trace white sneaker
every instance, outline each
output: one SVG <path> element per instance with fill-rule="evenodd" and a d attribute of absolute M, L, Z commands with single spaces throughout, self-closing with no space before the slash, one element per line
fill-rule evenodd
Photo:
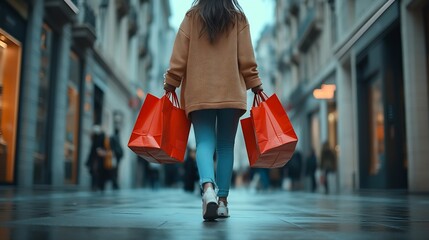
<path fill-rule="evenodd" d="M 217 212 L 219 217 L 222 218 L 227 218 L 229 217 L 229 213 L 227 205 L 226 207 L 223 201 L 219 201 L 218 209 Z"/>
<path fill-rule="evenodd" d="M 218 206 L 215 190 L 214 192 L 213 188 L 209 187 L 204 193 L 202 197 L 203 204 L 202 209 L 203 207 L 203 218 L 206 220 L 213 220 L 217 218 L 218 218 L 218 212 L 217 214 Z"/>

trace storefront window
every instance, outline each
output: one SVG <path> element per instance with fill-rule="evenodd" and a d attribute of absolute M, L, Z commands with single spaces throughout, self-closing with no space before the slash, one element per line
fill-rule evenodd
<path fill-rule="evenodd" d="M 320 120 L 319 113 L 318 111 L 311 114 L 310 115 L 310 126 L 311 136 L 311 140 L 312 150 L 313 148 L 317 156 L 317 159 L 320 159 L 321 147 L 321 143 L 320 138 L 321 140 L 320 133 Z"/>
<path fill-rule="evenodd" d="M 94 85 L 94 124 L 97 125 L 101 126 L 103 122 L 103 104 L 104 92 L 96 85 Z"/>
<path fill-rule="evenodd" d="M 426 52 L 426 57 L 427 55 L 426 62 L 427 68 L 425 69 L 429 69 L 429 4 L 424 8 L 423 12 L 425 28 Z M 427 81 L 428 93 L 429 91 L 429 71 L 427 71 Z"/>
<path fill-rule="evenodd" d="M 328 102 L 328 140 L 330 147 L 336 150 L 336 152 L 338 152 L 337 145 L 338 145 L 337 140 L 337 130 L 338 118 L 338 114 L 335 100 L 331 102 Z"/>
<path fill-rule="evenodd" d="M 7 183 L 13 183 L 14 179 L 15 155 L 16 134 L 17 124 L 18 92 L 19 94 L 21 51 L 21 46 L 19 42 L 0 29 L 0 182 Z"/>
<path fill-rule="evenodd" d="M 370 139 L 372 144 L 370 146 L 370 156 L 369 175 L 377 175 L 381 169 L 385 159 L 385 149 L 384 145 L 385 141 L 384 122 L 384 115 L 382 93 L 382 82 L 379 78 L 371 83 L 370 88 L 369 96 L 370 124 Z"/>
<path fill-rule="evenodd" d="M 45 184 L 49 183 L 49 166 L 47 154 L 47 133 L 49 101 L 50 90 L 49 86 L 51 69 L 50 62 L 51 64 L 51 53 L 53 45 L 53 33 L 49 26 L 44 24 L 41 37 L 41 56 L 39 76 L 39 95 L 37 101 L 37 107 L 38 105 L 37 114 L 36 141 L 36 149 L 34 155 L 34 183 L 39 184 Z"/>
<path fill-rule="evenodd" d="M 77 183 L 78 150 L 78 135 L 79 113 L 79 87 L 80 71 L 79 60 L 76 54 L 72 52 L 70 55 L 70 60 L 69 77 L 67 93 L 67 105 L 66 128 L 66 136 L 64 149 L 65 151 L 65 179 L 66 183 L 73 184 Z"/>

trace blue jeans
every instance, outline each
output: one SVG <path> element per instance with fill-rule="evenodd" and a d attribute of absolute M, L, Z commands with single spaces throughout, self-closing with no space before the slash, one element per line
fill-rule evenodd
<path fill-rule="evenodd" d="M 191 113 L 191 119 L 195 133 L 196 145 L 196 155 L 198 171 L 200 176 L 200 181 L 201 187 L 208 182 L 213 183 L 218 189 L 218 197 L 228 197 L 233 168 L 234 148 L 234 143 L 239 119 L 241 115 L 241 111 L 237 109 L 208 109 L 206 110 L 199 110 Z M 214 169 L 215 149 L 216 151 L 216 181 Z"/>

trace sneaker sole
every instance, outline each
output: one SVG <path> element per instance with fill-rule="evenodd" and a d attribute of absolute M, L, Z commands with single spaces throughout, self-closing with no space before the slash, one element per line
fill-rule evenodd
<path fill-rule="evenodd" d="M 218 210 L 218 217 L 221 218 L 227 218 L 230 216 L 226 213 L 228 212 L 223 211 L 219 211 L 219 208 Z"/>
<path fill-rule="evenodd" d="M 218 206 L 216 203 L 212 202 L 211 202 L 207 204 L 206 211 L 203 217 L 206 220 L 213 220 L 217 218 L 218 218 L 217 210 Z"/>

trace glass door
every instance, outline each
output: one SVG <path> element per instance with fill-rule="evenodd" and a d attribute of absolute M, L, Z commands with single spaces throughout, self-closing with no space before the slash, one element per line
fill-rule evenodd
<path fill-rule="evenodd" d="M 385 132 L 385 122 L 383 92 L 383 83 L 380 74 L 376 74 L 361 84 L 361 89 L 359 95 L 360 99 L 359 100 L 359 142 L 360 176 L 360 188 L 385 188 L 386 184 L 386 171 Z"/>
<path fill-rule="evenodd" d="M 407 166 L 405 117 L 403 84 L 401 39 L 399 23 L 396 24 L 377 41 L 372 44 L 362 53 L 358 56 L 357 63 L 358 98 L 359 173 L 360 188 L 385 189 L 407 189 Z"/>
<path fill-rule="evenodd" d="M 375 77 L 370 83 L 368 87 L 368 115 L 369 129 L 368 127 L 369 135 L 369 163 L 368 172 L 369 176 L 378 176 L 383 174 L 383 170 L 385 166 L 385 149 L 384 144 L 385 140 L 384 125 L 385 125 L 384 118 L 384 106 L 382 88 L 382 82 L 379 77 Z"/>

